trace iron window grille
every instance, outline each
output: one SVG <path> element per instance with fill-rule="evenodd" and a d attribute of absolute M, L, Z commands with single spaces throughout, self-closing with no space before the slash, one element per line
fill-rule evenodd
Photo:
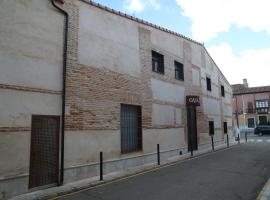
<path fill-rule="evenodd" d="M 121 151 L 122 153 L 126 153 L 138 151 L 142 150 L 142 123 L 141 110 L 141 106 L 129 105 L 125 104 L 121 104 Z"/>
<path fill-rule="evenodd" d="M 207 77 L 206 76 L 207 89 L 209 91 L 211 91 L 211 79 Z"/>
<path fill-rule="evenodd" d="M 176 61 L 174 62 L 175 66 L 175 79 L 184 81 L 184 71 L 183 64 Z"/>
<path fill-rule="evenodd" d="M 152 51 L 152 71 L 155 72 L 162 74 L 164 74 L 164 56 L 161 54 L 154 51 Z"/>

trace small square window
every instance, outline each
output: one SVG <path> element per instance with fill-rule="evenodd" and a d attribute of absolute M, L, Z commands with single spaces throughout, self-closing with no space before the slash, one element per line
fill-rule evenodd
<path fill-rule="evenodd" d="M 214 135 L 214 121 L 209 121 L 209 135 Z"/>
<path fill-rule="evenodd" d="M 152 51 L 152 71 L 155 72 L 162 74 L 164 74 L 164 56 L 161 54 L 154 51 Z"/>
<path fill-rule="evenodd" d="M 227 134 L 227 122 L 224 122 L 223 125 L 224 130 L 224 134 Z"/>
<path fill-rule="evenodd" d="M 225 97 L 225 92 L 224 87 L 225 86 L 221 85 L 221 93 L 222 97 Z"/>
<path fill-rule="evenodd" d="M 184 73 L 183 64 L 176 61 L 174 62 L 175 66 L 175 79 L 180 80 L 184 80 Z"/>
<path fill-rule="evenodd" d="M 207 77 L 206 80 L 207 86 L 207 90 L 210 91 L 211 91 L 211 79 Z"/>

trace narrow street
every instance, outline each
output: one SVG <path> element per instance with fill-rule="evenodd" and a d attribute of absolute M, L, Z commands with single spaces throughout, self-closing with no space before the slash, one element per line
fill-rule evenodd
<path fill-rule="evenodd" d="M 229 149 L 215 152 L 207 155 L 158 170 L 102 186 L 78 193 L 58 198 L 60 200 L 123 200 L 173 200 L 177 199 L 186 200 L 234 200 L 238 199 L 251 200 L 255 200 L 270 175 L 270 137 L 256 137 L 259 139 L 240 146 L 235 146 Z"/>

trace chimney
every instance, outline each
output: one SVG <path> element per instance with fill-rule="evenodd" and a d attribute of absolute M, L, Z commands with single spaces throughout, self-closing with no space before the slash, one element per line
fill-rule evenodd
<path fill-rule="evenodd" d="M 243 79 L 243 85 L 247 88 L 248 88 L 248 84 L 247 79 Z"/>

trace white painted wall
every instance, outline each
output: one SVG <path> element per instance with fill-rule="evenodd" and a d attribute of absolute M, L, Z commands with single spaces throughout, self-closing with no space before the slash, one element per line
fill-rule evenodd
<path fill-rule="evenodd" d="M 79 34 L 79 42 L 78 46 L 79 52 L 79 63 L 87 65 L 92 67 L 103 68 L 103 67 L 114 71 L 127 74 L 133 76 L 140 77 L 139 47 L 138 30 L 138 25 L 127 19 L 84 4 L 80 7 Z"/>
<path fill-rule="evenodd" d="M 208 114 L 209 115 L 220 115 L 220 102 L 218 100 L 210 98 L 204 97 L 203 98 L 203 103 L 204 113 Z"/>
<path fill-rule="evenodd" d="M 150 27 L 147 27 L 147 29 L 151 30 L 151 44 L 156 48 L 158 48 L 170 54 L 172 54 L 177 57 L 183 58 L 183 41 L 182 39 L 178 37 L 167 33 L 163 31 L 158 30 Z"/>
<path fill-rule="evenodd" d="M 175 122 L 175 108 L 172 106 L 166 105 L 152 104 L 152 124 L 155 125 L 173 125 Z"/>
<path fill-rule="evenodd" d="M 62 87 L 62 60 L 63 38 L 63 15 L 53 9 L 48 1 L 40 0 L 26 0 L 22 1 L 12 0 L 1 0 L 0 3 L 0 84 L 18 85 L 31 87 L 48 89 L 61 91 Z"/>
<path fill-rule="evenodd" d="M 222 103 L 224 104 L 222 104 L 223 110 L 223 114 L 227 116 L 232 116 L 232 106 L 227 104 Z"/>
<path fill-rule="evenodd" d="M 0 127 L 31 127 L 31 117 L 33 114 L 42 115 L 60 115 L 61 111 L 61 95 L 48 94 L 36 93 L 11 90 L 0 89 L 0 97 L 1 101 L 0 106 Z"/>
<path fill-rule="evenodd" d="M 15 132 L 11 134 L 9 133 L 1 133 L 0 142 L 0 178 L 21 174 L 28 173 L 29 169 L 30 149 L 30 133 L 28 132 Z"/>
<path fill-rule="evenodd" d="M 202 66 L 201 51 L 201 46 L 198 46 L 200 45 L 194 43 L 190 43 L 191 45 L 191 52 L 192 64 L 196 65 L 196 66 L 201 68 Z"/>
<path fill-rule="evenodd" d="M 182 109 L 178 108 L 176 108 L 175 111 L 175 120 L 177 125 L 182 124 L 183 123 L 182 118 Z"/>
<path fill-rule="evenodd" d="M 219 84 L 219 86 L 215 85 L 212 84 L 211 88 L 212 90 L 209 95 L 213 97 L 219 98 L 221 95 L 220 96 L 220 91 L 221 89 Z"/>
<path fill-rule="evenodd" d="M 173 129 L 146 129 L 142 132 L 144 132 L 143 139 L 143 149 L 144 153 L 149 153 L 156 152 L 156 145 L 160 143 L 160 149 L 161 151 L 166 150 L 180 148 L 185 146 L 185 137 L 184 128 L 177 128 Z"/>
<path fill-rule="evenodd" d="M 151 86 L 153 97 L 153 99 L 163 101 L 171 102 L 179 104 L 184 104 L 185 94 L 185 88 L 182 86 L 176 85 L 162 81 L 155 79 L 151 79 Z"/>
<path fill-rule="evenodd" d="M 113 159 L 120 158 L 121 152 L 121 147 L 120 130 L 88 130 L 86 131 L 66 131 L 65 140 L 65 167 L 69 167 L 82 165 L 86 164 L 95 163 L 99 161 L 99 152 L 103 151 L 104 160 L 109 160 Z"/>
<path fill-rule="evenodd" d="M 200 73 L 199 69 L 193 68 L 192 69 L 192 85 L 196 86 L 200 86 L 201 76 L 200 78 Z"/>

